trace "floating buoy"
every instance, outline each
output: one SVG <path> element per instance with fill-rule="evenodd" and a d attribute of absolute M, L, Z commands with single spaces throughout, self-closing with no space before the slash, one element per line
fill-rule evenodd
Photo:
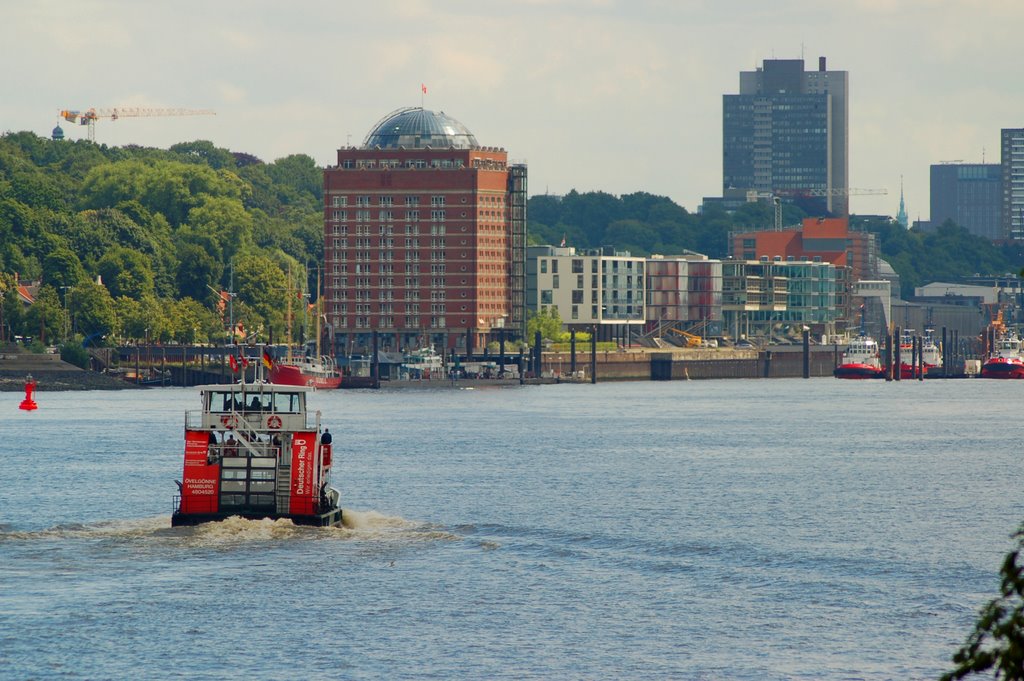
<path fill-rule="evenodd" d="M 25 398 L 20 404 L 19 408 L 22 410 L 29 411 L 35 410 L 39 407 L 32 397 L 34 391 L 36 387 L 36 383 L 30 374 L 26 376 L 25 391 L 26 395 Z"/>

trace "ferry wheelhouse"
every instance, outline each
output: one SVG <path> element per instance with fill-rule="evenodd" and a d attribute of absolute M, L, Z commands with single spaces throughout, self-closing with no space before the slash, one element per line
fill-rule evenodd
<path fill-rule="evenodd" d="M 186 412 L 183 474 L 172 518 L 172 526 L 192 525 L 238 516 L 251 519 L 289 519 L 296 524 L 321 526 L 340 525 L 342 518 L 339 492 L 331 487 L 332 447 L 320 433 L 320 411 L 307 411 L 307 397 L 312 388 L 261 383 L 200 386 L 201 409 Z"/>

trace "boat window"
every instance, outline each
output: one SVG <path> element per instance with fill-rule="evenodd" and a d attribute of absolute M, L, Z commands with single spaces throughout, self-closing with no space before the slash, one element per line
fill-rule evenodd
<path fill-rule="evenodd" d="M 265 394 L 255 393 L 247 396 L 245 409 L 248 411 L 269 411 L 273 394 Z"/>
<path fill-rule="evenodd" d="M 242 402 L 233 400 L 231 391 L 211 391 L 209 401 L 209 411 L 213 413 L 226 413 L 235 410 L 240 410 Z"/>
<path fill-rule="evenodd" d="M 273 394 L 274 400 L 274 411 L 281 413 L 300 413 L 300 394 L 296 393 L 288 393 L 278 392 Z"/>

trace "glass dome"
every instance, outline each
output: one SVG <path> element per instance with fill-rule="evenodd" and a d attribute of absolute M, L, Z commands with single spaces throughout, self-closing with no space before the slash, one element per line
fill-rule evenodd
<path fill-rule="evenodd" d="M 364 140 L 363 147 L 369 149 L 378 147 L 392 149 L 402 147 L 412 149 L 431 147 L 437 149 L 453 148 L 464 149 L 475 148 L 479 146 L 473 134 L 460 122 L 442 112 L 435 112 L 419 108 L 404 108 L 389 114 L 377 124 Z"/>

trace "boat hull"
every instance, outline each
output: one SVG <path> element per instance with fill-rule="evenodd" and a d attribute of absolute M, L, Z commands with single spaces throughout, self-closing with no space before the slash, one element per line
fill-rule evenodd
<path fill-rule="evenodd" d="M 339 375 L 325 374 L 327 375 L 313 374 L 303 371 L 301 367 L 280 363 L 276 363 L 269 372 L 269 381 L 273 384 L 299 386 L 308 386 L 320 389 L 334 389 L 340 387 L 343 378 Z"/>
<path fill-rule="evenodd" d="M 987 361 L 983 366 L 981 372 L 981 378 L 1004 379 L 1024 379 L 1024 361 L 1020 360 L 1012 360 L 1001 358 L 997 358 Z"/>
<path fill-rule="evenodd" d="M 183 513 L 177 512 L 172 515 L 171 522 L 172 527 L 193 526 L 205 523 L 222 521 L 232 517 L 240 517 L 252 520 L 269 519 L 273 520 L 284 519 L 289 520 L 296 525 L 323 527 L 342 525 L 342 509 L 338 507 L 322 513 L 306 515 L 279 514 L 272 512 L 263 513 L 241 510 L 234 512 L 200 513 Z"/>
<path fill-rule="evenodd" d="M 900 371 L 901 379 L 913 379 L 917 377 L 914 374 L 914 366 L 902 362 Z M 923 376 L 927 377 L 931 373 L 937 371 L 938 366 L 933 364 L 925 364 L 923 370 Z"/>
<path fill-rule="evenodd" d="M 849 379 L 865 379 L 884 378 L 884 372 L 881 368 L 867 364 L 853 363 L 837 366 L 833 373 L 836 378 Z"/>

